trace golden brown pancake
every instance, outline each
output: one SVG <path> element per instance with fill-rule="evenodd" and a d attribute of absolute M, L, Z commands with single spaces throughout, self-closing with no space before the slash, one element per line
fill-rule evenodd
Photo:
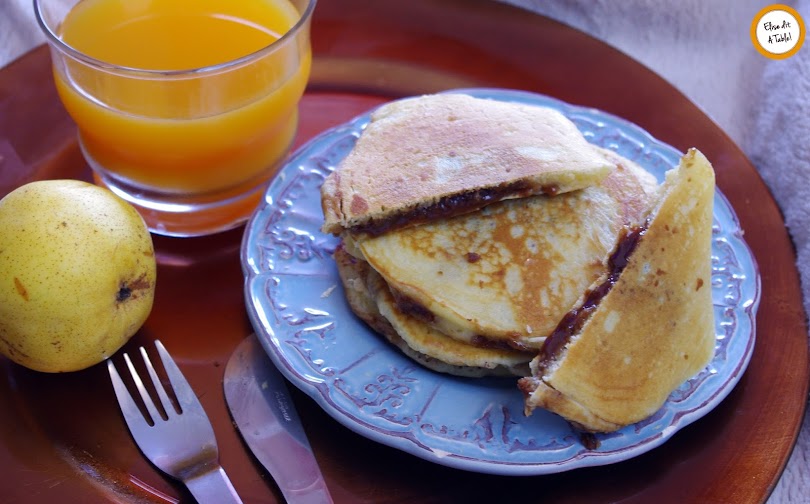
<path fill-rule="evenodd" d="M 616 166 L 586 141 L 574 124 L 559 112 L 549 108 L 477 98 L 466 95 L 445 93 L 398 100 L 377 108 L 353 149 L 322 185 L 323 232 L 337 234 L 346 231 L 376 235 L 401 227 L 475 211 L 494 202 L 537 194 L 559 194 L 594 185 L 604 179 Z"/>
<path fill-rule="evenodd" d="M 673 390 L 706 366 L 712 358 L 715 344 L 715 330 L 711 291 L 711 243 L 714 188 L 714 173 L 710 164 L 699 151 L 692 149 L 682 159 L 678 168 L 667 173 L 660 201 L 652 211 L 646 227 L 635 230 L 614 256 L 611 277 L 600 279 L 581 300 L 578 314 L 572 312 L 546 342 L 540 354 L 532 363 L 533 376 L 520 380 L 520 387 L 526 395 L 526 414 L 539 407 L 559 414 L 584 431 L 609 432 L 644 419 L 657 411 Z"/>
<path fill-rule="evenodd" d="M 481 348 L 454 340 L 415 318 L 402 313 L 395 307 L 391 294 L 381 277 L 364 262 L 348 254 L 343 247 L 339 247 L 334 255 L 347 299 L 353 312 L 373 329 L 384 336 L 408 356 L 428 368 L 440 372 L 468 377 L 499 376 L 525 376 L 529 371 L 528 363 L 534 355 L 510 350 Z"/>
<path fill-rule="evenodd" d="M 606 153 L 619 166 L 599 185 L 553 197 L 536 196 L 499 202 L 476 212 L 394 231 L 355 243 L 347 236 L 345 242 L 352 253 L 366 260 L 384 279 L 393 292 L 398 308 L 457 340 L 480 345 L 499 343 L 523 350 L 539 347 L 564 315 L 575 306 L 584 291 L 605 272 L 607 257 L 614 248 L 622 227 L 642 222 L 658 189 L 654 177 L 636 165 L 612 153 Z"/>

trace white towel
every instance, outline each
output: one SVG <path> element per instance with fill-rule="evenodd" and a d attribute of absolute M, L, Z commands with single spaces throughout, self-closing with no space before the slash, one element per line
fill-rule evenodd
<path fill-rule="evenodd" d="M 804 47 L 792 57 L 784 60 L 773 60 L 768 63 L 762 75 L 760 101 L 754 127 L 756 134 L 752 137 L 748 151 L 749 156 L 772 191 L 784 215 L 785 221 L 796 248 L 806 311 L 810 314 L 810 44 L 806 41 Z M 810 19 L 810 0 L 800 0 L 797 4 L 797 10 L 807 16 L 806 24 Z"/>
<path fill-rule="evenodd" d="M 41 32 L 34 18 L 32 0 L 0 0 L 0 68 L 25 53 L 31 48 L 45 42 L 45 37 Z"/>

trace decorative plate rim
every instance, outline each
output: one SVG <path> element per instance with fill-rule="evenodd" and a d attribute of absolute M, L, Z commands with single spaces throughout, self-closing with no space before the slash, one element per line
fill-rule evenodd
<path fill-rule="evenodd" d="M 717 355 L 699 382 L 693 385 L 694 378 L 675 391 L 660 412 L 649 419 L 604 437 L 603 447 L 623 436 L 632 441 L 606 451 L 579 449 L 557 458 L 529 458 L 512 460 L 494 457 L 487 458 L 440 448 L 434 439 L 406 429 L 382 429 L 363 410 L 351 411 L 331 399 L 335 381 L 329 384 L 323 376 L 313 376 L 310 369 L 302 369 L 292 362 L 282 347 L 281 328 L 269 322 L 268 314 L 279 307 L 265 306 L 266 300 L 254 295 L 255 286 L 264 280 L 273 280 L 277 285 L 279 276 L 296 277 L 296 273 L 285 273 L 263 264 L 257 236 L 261 229 L 268 229 L 267 212 L 295 208 L 278 196 L 293 183 L 295 171 L 322 158 L 329 170 L 345 155 L 368 122 L 372 109 L 311 139 L 293 154 L 267 189 L 264 200 L 246 226 L 241 249 L 242 266 L 245 277 L 244 292 L 250 320 L 263 346 L 273 362 L 290 382 L 311 397 L 332 417 L 353 431 L 370 439 L 440 464 L 461 469 L 492 474 L 525 475 L 549 474 L 584 467 L 615 463 L 637 456 L 663 444 L 679 430 L 699 419 L 716 407 L 734 388 L 749 364 L 756 339 L 756 316 L 761 294 L 761 279 L 752 251 L 743 238 L 738 218 L 727 199 L 718 189 L 715 193 L 715 227 L 713 241 L 713 264 L 718 247 L 729 248 L 719 253 L 729 253 L 744 264 L 737 268 L 745 272 L 735 291 L 722 298 L 734 301 L 733 307 L 715 302 L 715 308 L 732 309 L 735 323 L 731 333 L 725 335 L 718 319 L 718 348 L 725 348 L 723 340 L 731 336 L 736 345 L 746 345 L 735 350 L 734 360 L 721 368 L 726 378 L 718 382 L 709 378 L 718 373 L 714 367 Z M 588 140 L 618 151 L 648 170 L 655 159 L 659 165 L 664 159 L 672 168 L 682 154 L 630 121 L 597 109 L 573 105 L 551 97 L 531 92 L 496 88 L 465 88 L 446 91 L 468 94 L 478 97 L 546 106 L 559 110 L 579 127 Z M 706 396 L 693 407 L 670 409 L 674 397 L 687 387 L 685 404 L 698 391 Z M 318 215 L 304 220 L 305 228 L 317 225 L 317 229 L 294 231 L 315 238 L 319 233 Z M 665 410 L 672 413 L 672 421 L 652 429 L 655 418 Z M 380 341 L 393 356 L 402 355 L 385 341 Z M 338 285 L 333 296 L 342 297 L 342 288 Z M 319 278 L 329 276 L 326 272 L 310 273 Z M 434 373 L 437 381 L 451 378 Z M 647 435 L 631 435 L 634 429 Z M 631 148 L 633 156 L 622 150 Z M 718 222 L 727 228 L 718 230 Z M 742 325 L 744 334 L 736 334 Z M 713 287 L 716 269 L 713 265 Z M 654 173 L 660 180 L 663 173 Z"/>

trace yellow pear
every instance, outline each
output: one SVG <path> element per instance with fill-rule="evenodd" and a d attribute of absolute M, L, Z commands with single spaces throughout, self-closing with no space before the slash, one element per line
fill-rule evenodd
<path fill-rule="evenodd" d="M 156 278 L 156 262 L 152 240 L 143 220 L 133 207 L 108 190 L 85 182 L 73 180 L 51 180 L 27 183 L 0 199 L 0 353 L 26 367 L 43 372 L 65 372 L 83 369 L 102 361 L 117 351 L 144 323 L 152 308 Z"/>

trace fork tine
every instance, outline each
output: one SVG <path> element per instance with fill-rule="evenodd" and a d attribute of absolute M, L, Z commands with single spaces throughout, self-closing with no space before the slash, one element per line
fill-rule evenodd
<path fill-rule="evenodd" d="M 162 383 L 159 378 L 149 357 L 144 347 L 140 347 L 140 351 L 149 375 L 154 386 L 167 417 L 169 417 L 176 412 L 172 403 L 168 396 Z"/>
<path fill-rule="evenodd" d="M 142 413 L 133 399 L 125 385 L 112 361 L 108 360 L 107 365 L 116 397 L 121 407 L 121 410 L 128 424 L 133 420 L 140 422 L 144 421 Z M 135 414 L 139 418 L 134 418 Z"/>
<path fill-rule="evenodd" d="M 160 341 L 156 339 L 155 344 L 167 375 L 170 381 L 182 413 L 199 404 L 193 390 L 175 362 L 171 356 Z"/>
<path fill-rule="evenodd" d="M 124 359 L 138 391 L 151 418 L 152 422 L 156 423 L 158 421 L 162 419 L 162 417 L 153 402 L 145 387 L 128 354 L 124 352 Z"/>

